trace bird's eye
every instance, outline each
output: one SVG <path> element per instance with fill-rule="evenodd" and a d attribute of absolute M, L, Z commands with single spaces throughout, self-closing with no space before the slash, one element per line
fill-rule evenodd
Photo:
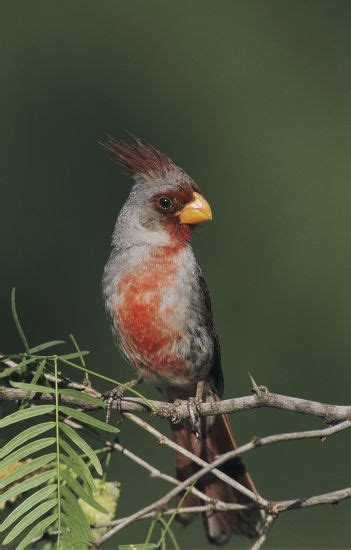
<path fill-rule="evenodd" d="M 172 206 L 172 200 L 167 197 L 161 197 L 159 200 L 159 205 L 160 205 L 162 209 L 167 210 L 171 208 Z"/>

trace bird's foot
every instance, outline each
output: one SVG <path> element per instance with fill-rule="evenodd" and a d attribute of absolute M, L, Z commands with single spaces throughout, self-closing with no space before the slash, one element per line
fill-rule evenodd
<path fill-rule="evenodd" d="M 189 414 L 189 419 L 191 427 L 197 438 L 200 439 L 201 433 L 201 419 L 199 413 L 199 406 L 202 400 L 197 397 L 190 397 L 187 402 L 187 406 Z"/>
<path fill-rule="evenodd" d="M 200 410 L 199 408 L 203 400 L 203 397 L 205 384 L 204 380 L 199 380 L 197 383 L 195 397 L 190 397 L 187 403 L 190 419 L 191 426 L 197 438 L 200 439 L 201 435 L 201 423 Z"/>
<path fill-rule="evenodd" d="M 174 411 L 172 419 L 174 423 L 182 422 L 183 416 L 177 416 L 177 407 L 186 407 L 188 411 L 189 416 L 187 419 L 190 425 L 191 429 L 199 440 L 201 433 L 201 422 L 199 412 L 199 407 L 202 401 L 202 400 L 196 397 L 190 397 L 187 399 L 176 399 L 173 404 L 174 408 Z"/>
<path fill-rule="evenodd" d="M 117 413 L 117 423 L 120 424 L 122 419 L 121 408 L 122 403 L 122 399 L 124 395 L 124 389 L 122 386 L 118 386 L 102 394 L 103 401 L 105 401 L 106 413 L 105 419 L 106 423 L 110 423 L 111 413 L 112 409 L 116 409 Z"/>
<path fill-rule="evenodd" d="M 102 398 L 106 401 L 106 423 L 109 423 L 111 415 L 112 408 L 115 408 L 117 411 L 118 419 L 118 423 L 121 423 L 122 417 L 122 400 L 125 392 L 128 388 L 132 388 L 142 382 L 143 378 L 142 372 L 137 377 L 127 382 L 117 386 L 111 390 L 106 392 L 102 394 Z"/>

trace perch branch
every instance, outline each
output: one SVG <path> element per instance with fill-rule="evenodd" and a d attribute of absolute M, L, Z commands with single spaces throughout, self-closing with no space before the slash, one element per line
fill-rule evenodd
<path fill-rule="evenodd" d="M 220 401 L 203 402 L 198 405 L 198 412 L 200 416 L 205 416 L 234 413 L 261 407 L 273 408 L 291 411 L 318 417 L 329 423 L 338 422 L 351 419 L 351 406 L 330 404 L 273 393 L 269 391 L 264 387 L 258 386 L 250 375 L 253 388 L 253 395 L 244 396 Z M 179 402 L 171 403 L 154 400 L 148 400 L 153 406 L 155 415 L 169 420 L 176 423 L 190 418 L 189 408 L 187 402 Z M 148 406 L 142 399 L 133 397 L 123 397 L 120 405 L 114 404 L 114 408 L 118 407 L 121 412 L 151 412 Z M 15 401 L 23 399 L 27 392 L 17 389 L 0 386 L 0 401 Z M 89 391 L 92 395 L 101 396 L 101 393 L 94 389 L 62 377 L 58 381 L 60 387 L 67 387 L 79 390 Z M 52 396 L 45 394 L 35 394 L 31 400 L 52 402 Z M 0 355 L 1 362 L 8 367 L 14 368 L 19 367 L 17 363 Z M 44 373 L 45 379 L 54 384 L 55 378 L 51 373 Z M 73 399 L 69 399 L 70 404 L 82 407 L 87 405 Z M 89 406 L 90 411 L 99 407 Z"/>
<path fill-rule="evenodd" d="M 329 423 L 351 419 L 351 406 L 335 405 L 266 392 L 264 393 L 229 399 L 217 402 L 205 402 L 199 404 L 198 409 L 200 416 L 205 416 L 234 413 L 257 408 L 265 407 L 291 411 L 318 417 Z M 170 403 L 154 400 L 149 400 L 155 409 L 154 415 L 167 419 L 173 422 L 179 422 L 190 418 L 189 409 L 187 403 Z M 141 398 L 123 397 L 121 401 L 121 412 L 150 412 L 148 405 Z M 23 399 L 27 392 L 23 390 L 0 386 L 0 401 L 17 401 Z M 52 402 L 52 396 L 47 394 L 36 394 L 32 397 L 31 402 Z M 74 383 L 67 383 L 66 387 L 87 391 L 86 385 Z M 70 398 L 64 398 L 72 405 L 87 408 L 86 404 Z M 89 390 L 93 395 L 100 396 L 101 394 L 94 390 Z M 89 410 L 95 410 L 99 408 L 93 405 L 88 407 Z M 117 408 L 116 403 L 112 407 Z"/>

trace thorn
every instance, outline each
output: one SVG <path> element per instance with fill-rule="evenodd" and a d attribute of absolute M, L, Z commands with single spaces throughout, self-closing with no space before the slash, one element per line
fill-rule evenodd
<path fill-rule="evenodd" d="M 257 447 L 261 446 L 261 441 L 259 437 L 257 436 L 253 436 L 251 440 L 251 443 L 255 446 L 253 447 Z"/>
<path fill-rule="evenodd" d="M 259 389 L 255 381 L 250 372 L 248 372 L 249 377 L 251 381 L 252 387 L 252 391 L 257 394 L 259 393 Z"/>
<path fill-rule="evenodd" d="M 264 394 L 270 393 L 267 387 L 263 385 L 258 386 L 251 374 L 252 373 L 248 373 L 249 376 L 251 381 L 252 387 L 252 392 L 256 394 L 259 398 L 262 398 Z"/>
<path fill-rule="evenodd" d="M 276 506 L 273 502 L 269 501 L 267 506 L 266 511 L 268 515 L 273 516 L 277 516 L 279 512 L 278 511 Z"/>

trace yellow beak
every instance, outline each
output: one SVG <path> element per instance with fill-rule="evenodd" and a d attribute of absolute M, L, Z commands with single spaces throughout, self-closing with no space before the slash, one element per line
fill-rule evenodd
<path fill-rule="evenodd" d="M 183 207 L 183 209 L 178 212 L 179 220 L 180 224 L 196 224 L 205 221 L 212 220 L 212 214 L 210 206 L 206 199 L 200 194 L 196 192 L 193 192 L 194 199 Z"/>

